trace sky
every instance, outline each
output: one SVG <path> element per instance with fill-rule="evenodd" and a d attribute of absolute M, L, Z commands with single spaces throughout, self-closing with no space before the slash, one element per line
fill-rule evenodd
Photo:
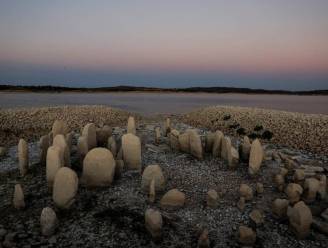
<path fill-rule="evenodd" d="M 166 87 L 215 86 L 248 87 L 253 88 L 298 90 L 328 89 L 328 0 L 322 0 L 186 0 L 123 0 L 119 1 L 107 0 L 20 0 L 0 0 L 0 84 L 41 85 L 56 85 L 76 87 L 95 87 L 123 85 Z"/>

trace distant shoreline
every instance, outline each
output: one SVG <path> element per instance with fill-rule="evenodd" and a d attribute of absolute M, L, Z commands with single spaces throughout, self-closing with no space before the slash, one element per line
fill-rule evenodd
<path fill-rule="evenodd" d="M 117 93 L 133 92 L 140 93 L 212 93 L 223 94 L 228 93 L 245 94 L 249 94 L 292 95 L 328 95 L 328 90 L 321 90 L 299 91 L 275 90 L 256 89 L 246 88 L 222 87 L 200 87 L 178 88 L 161 88 L 145 87 L 123 86 L 106 87 L 92 88 L 78 88 L 55 86 L 47 85 L 49 86 L 22 86 L 4 85 L 0 85 L 0 92 L 11 93 L 9 92 L 18 93 Z"/>

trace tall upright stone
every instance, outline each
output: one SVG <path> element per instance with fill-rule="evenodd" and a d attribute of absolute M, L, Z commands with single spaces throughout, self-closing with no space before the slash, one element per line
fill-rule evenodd
<path fill-rule="evenodd" d="M 205 152 L 210 153 L 212 153 L 213 146 L 215 138 L 215 133 L 211 132 L 208 132 L 205 137 Z"/>
<path fill-rule="evenodd" d="M 107 143 L 107 147 L 112 153 L 112 154 L 114 157 L 114 159 L 117 155 L 118 150 L 116 141 L 114 137 L 112 135 L 110 138 L 109 136 Z"/>
<path fill-rule="evenodd" d="M 152 209 L 147 209 L 145 213 L 145 224 L 146 228 L 151 235 L 154 240 L 158 240 L 161 238 L 162 232 L 162 228 L 163 222 L 161 213 L 159 211 Z"/>
<path fill-rule="evenodd" d="M 82 164 L 85 157 L 89 150 L 88 145 L 87 138 L 83 136 L 80 136 L 78 139 L 77 146 L 77 150 L 80 162 Z"/>
<path fill-rule="evenodd" d="M 135 121 L 134 117 L 130 116 L 128 119 L 127 129 L 127 133 L 132 133 L 130 134 L 136 135 L 136 128 Z"/>
<path fill-rule="evenodd" d="M 249 161 L 250 152 L 251 148 L 251 144 L 249 139 L 247 135 L 246 134 L 243 138 L 243 139 L 239 147 L 239 152 L 241 160 L 245 162 Z"/>
<path fill-rule="evenodd" d="M 42 235 L 46 236 L 50 236 L 53 235 L 58 224 L 58 220 L 56 214 L 53 209 L 52 209 L 49 207 L 44 207 L 41 213 L 40 220 L 41 231 Z"/>
<path fill-rule="evenodd" d="M 106 147 L 107 145 L 108 138 L 112 135 L 112 128 L 110 126 L 106 125 L 103 126 L 103 127 L 96 129 L 97 142 L 98 146 L 102 147 Z"/>
<path fill-rule="evenodd" d="M 190 143 L 190 151 L 191 155 L 192 155 L 198 159 L 202 159 L 203 157 L 203 149 L 201 139 L 196 130 L 191 130 L 189 131 Z"/>
<path fill-rule="evenodd" d="M 18 157 L 20 174 L 21 176 L 25 176 L 27 174 L 29 166 L 29 160 L 28 145 L 26 141 L 24 139 L 20 139 L 18 145 Z"/>
<path fill-rule="evenodd" d="M 249 161 L 249 167 L 248 171 L 250 175 L 255 175 L 259 172 L 264 156 L 264 154 L 262 146 L 259 140 L 257 139 L 256 139 L 252 142 L 251 147 Z"/>
<path fill-rule="evenodd" d="M 95 148 L 89 151 L 84 159 L 83 164 L 83 171 L 82 180 L 86 185 L 90 187 L 103 186 L 110 186 L 114 178 L 115 172 L 115 162 L 114 158 L 112 154 L 108 149 L 104 148 Z"/>
<path fill-rule="evenodd" d="M 56 205 L 58 208 L 67 209 L 75 202 L 75 197 L 77 193 L 78 187 L 78 178 L 75 172 L 69 168 L 67 167 L 61 167 L 56 174 L 54 182 L 53 191 L 53 200 Z"/>
<path fill-rule="evenodd" d="M 179 142 L 179 131 L 175 129 L 173 129 L 169 134 L 170 141 L 170 145 L 172 149 L 172 150 L 179 151 L 180 147 Z"/>
<path fill-rule="evenodd" d="M 224 140 L 224 135 L 221 131 L 217 130 L 214 134 L 214 138 L 212 150 L 212 155 L 215 157 L 221 157 L 222 143 L 223 138 Z"/>
<path fill-rule="evenodd" d="M 179 147 L 181 151 L 186 153 L 190 153 L 190 132 L 188 129 L 185 133 L 181 134 L 179 134 L 178 139 L 179 143 Z"/>
<path fill-rule="evenodd" d="M 144 191 L 148 191 L 150 188 L 151 181 L 154 180 L 155 182 L 155 191 L 161 191 L 165 189 L 165 180 L 164 175 L 160 166 L 158 165 L 148 165 L 143 172 L 142 177 L 141 186 Z"/>
<path fill-rule="evenodd" d="M 89 124 L 85 125 L 82 131 L 82 136 L 86 137 L 88 145 L 88 150 L 90 150 L 96 147 L 97 146 L 96 129 L 95 124 L 93 123 L 87 123 Z"/>
<path fill-rule="evenodd" d="M 292 230 L 299 239 L 303 239 L 307 237 L 309 235 L 311 226 L 313 220 L 311 211 L 309 207 L 302 201 L 301 201 L 297 203 L 296 203 L 293 208 L 292 208 L 287 212 L 289 219 L 290 226 Z"/>
<path fill-rule="evenodd" d="M 127 169 L 136 170 L 141 170 L 141 144 L 140 139 L 136 136 L 130 133 L 129 133 L 122 136 L 122 150 L 124 163 Z"/>
<path fill-rule="evenodd" d="M 170 118 L 167 118 L 165 122 L 164 123 L 164 136 L 166 137 L 171 131 L 171 123 Z"/>
<path fill-rule="evenodd" d="M 40 155 L 40 164 L 44 166 L 46 165 L 47 150 L 48 150 L 50 142 L 49 141 L 49 136 L 47 135 L 45 135 L 41 137 L 39 141 Z"/>
<path fill-rule="evenodd" d="M 67 123 L 63 120 L 55 120 L 52 127 L 52 132 L 51 130 L 53 137 L 54 137 L 59 134 L 66 135 L 68 132 L 68 127 Z"/>
<path fill-rule="evenodd" d="M 23 190 L 20 184 L 16 184 L 14 190 L 13 202 L 13 206 L 17 209 L 21 209 L 25 208 L 25 206 L 24 195 Z"/>
<path fill-rule="evenodd" d="M 161 135 L 161 131 L 160 127 L 155 127 L 154 132 L 155 135 L 154 136 L 155 144 L 159 144 L 160 142 Z"/>
<path fill-rule="evenodd" d="M 56 146 L 50 146 L 48 149 L 47 153 L 46 164 L 46 177 L 48 185 L 48 187 L 52 188 L 55 177 L 56 174 L 58 170 L 64 166 L 64 156 L 63 151 L 60 147 Z"/>
<path fill-rule="evenodd" d="M 229 137 L 224 137 L 222 140 L 221 145 L 222 143 L 221 150 L 221 158 L 227 161 L 228 161 L 229 157 L 229 152 L 231 152 L 231 141 Z"/>
<path fill-rule="evenodd" d="M 70 165 L 70 151 L 68 146 L 66 142 L 65 136 L 61 134 L 59 134 L 54 137 L 53 144 L 54 146 L 58 146 L 62 150 L 64 157 L 64 165 L 69 167 Z"/>
<path fill-rule="evenodd" d="M 233 147 L 231 145 L 230 153 L 228 150 L 228 164 L 230 168 L 234 169 L 238 166 L 239 160 L 239 154 L 237 150 Z"/>

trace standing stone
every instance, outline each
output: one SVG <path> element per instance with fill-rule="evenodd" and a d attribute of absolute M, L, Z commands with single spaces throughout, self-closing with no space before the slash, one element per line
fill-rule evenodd
<path fill-rule="evenodd" d="M 264 187 L 262 183 L 257 183 L 256 186 L 256 190 L 257 194 L 262 194 L 264 191 Z"/>
<path fill-rule="evenodd" d="M 272 212 L 274 217 L 278 219 L 283 219 L 287 217 L 287 210 L 289 205 L 289 201 L 285 199 L 276 199 L 273 201 L 272 208 Z"/>
<path fill-rule="evenodd" d="M 288 213 L 289 220 L 290 226 L 292 230 L 296 235 L 299 239 L 303 239 L 307 237 L 310 232 L 310 228 L 313 220 L 312 218 L 312 214 L 310 208 L 302 201 L 301 201 L 294 205 L 294 206 Z"/>
<path fill-rule="evenodd" d="M 59 134 L 66 135 L 68 131 L 68 127 L 66 122 L 62 120 L 55 120 L 54 124 L 53 122 L 52 130 L 51 133 L 52 131 L 52 136 L 54 137 Z"/>
<path fill-rule="evenodd" d="M 250 152 L 249 163 L 249 167 L 248 171 L 250 175 L 256 175 L 260 169 L 263 159 L 263 154 L 264 154 L 262 146 L 259 140 L 257 139 L 255 139 L 252 143 Z"/>
<path fill-rule="evenodd" d="M 321 200 L 326 199 L 327 193 L 327 179 L 326 175 L 322 175 L 318 178 L 320 178 L 319 183 L 319 188 L 318 192 L 320 196 Z"/>
<path fill-rule="evenodd" d="M 123 152 L 122 145 L 118 150 L 116 157 L 117 160 L 123 160 Z"/>
<path fill-rule="evenodd" d="M 86 138 L 88 145 L 88 150 L 90 150 L 96 147 L 97 146 L 96 129 L 95 125 L 94 123 L 90 123 L 86 125 L 85 125 L 82 131 L 82 136 L 86 137 Z"/>
<path fill-rule="evenodd" d="M 70 166 L 70 151 L 68 146 L 66 142 L 65 136 L 61 134 L 59 134 L 55 136 L 53 142 L 53 146 L 56 146 L 63 150 L 62 151 L 64 156 L 64 166 Z"/>
<path fill-rule="evenodd" d="M 109 138 L 112 134 L 112 128 L 110 126 L 106 125 L 105 124 L 102 128 L 96 129 L 96 133 L 97 141 L 98 146 L 102 147 L 106 147 L 107 143 L 107 142 Z"/>
<path fill-rule="evenodd" d="M 198 242 L 198 248 L 209 248 L 210 246 L 209 234 L 208 229 L 204 229 L 199 237 Z"/>
<path fill-rule="evenodd" d="M 252 210 L 252 211 L 249 216 L 255 227 L 260 225 L 264 223 L 264 216 L 262 212 L 259 210 L 256 209 Z"/>
<path fill-rule="evenodd" d="M 166 137 L 171 131 L 171 125 L 170 118 L 167 118 L 164 124 L 164 136 Z"/>
<path fill-rule="evenodd" d="M 142 177 L 141 188 L 145 191 L 147 192 L 148 191 L 152 180 L 156 181 L 155 182 L 155 191 L 161 191 L 165 189 L 165 180 L 161 167 L 158 165 L 148 165 L 143 172 Z"/>
<path fill-rule="evenodd" d="M 141 144 L 140 139 L 136 136 L 130 133 L 129 133 L 122 136 L 122 150 L 124 163 L 127 169 L 134 170 L 141 170 Z"/>
<path fill-rule="evenodd" d="M 207 192 L 207 206 L 211 208 L 216 208 L 218 205 L 218 194 L 215 190 L 211 189 Z"/>
<path fill-rule="evenodd" d="M 69 168 L 67 167 L 61 167 L 56 174 L 54 182 L 53 191 L 53 200 L 56 205 L 58 208 L 67 209 L 75 202 L 75 198 L 78 188 L 78 178 L 75 172 Z"/>
<path fill-rule="evenodd" d="M 316 200 L 316 197 L 319 190 L 320 184 L 319 180 L 318 180 L 315 178 L 306 178 L 304 184 L 304 191 L 305 195 L 304 197 L 306 202 L 310 203 Z"/>
<path fill-rule="evenodd" d="M 72 147 L 74 132 L 69 132 L 65 137 L 66 143 L 70 152 L 71 152 L 72 148 Z"/>
<path fill-rule="evenodd" d="M 176 189 L 172 189 L 166 193 L 162 198 L 160 202 L 161 207 L 167 208 L 165 207 L 172 208 L 178 208 L 184 206 L 185 200 L 185 194 Z"/>
<path fill-rule="evenodd" d="M 302 169 L 296 169 L 294 173 L 293 178 L 294 182 L 297 183 L 302 184 L 303 180 L 304 182 L 305 176 L 305 171 Z"/>
<path fill-rule="evenodd" d="M 50 207 L 46 207 L 45 209 L 44 207 L 41 213 L 40 221 L 41 231 L 42 235 L 46 236 L 50 236 L 53 235 L 57 226 L 58 222 L 56 215 L 56 213 Z"/>
<path fill-rule="evenodd" d="M 63 152 L 61 148 L 57 146 L 52 146 L 48 148 L 46 162 L 46 177 L 48 185 L 48 187 L 52 188 L 55 177 L 56 174 L 59 169 L 64 166 L 64 157 Z"/>
<path fill-rule="evenodd" d="M 161 131 L 160 127 L 155 127 L 154 131 L 155 135 L 154 140 L 155 140 L 155 144 L 159 144 L 160 142 L 161 135 Z"/>
<path fill-rule="evenodd" d="M 49 145 L 49 136 L 47 135 L 45 135 L 41 137 L 39 141 L 40 155 L 40 164 L 44 166 L 45 164 L 46 166 L 47 149 L 48 151 Z"/>
<path fill-rule="evenodd" d="M 215 133 L 211 132 L 208 132 L 205 137 L 205 152 L 210 153 L 212 153 L 214 141 L 215 139 Z"/>
<path fill-rule="evenodd" d="M 28 146 L 27 142 L 23 139 L 21 139 L 19 140 L 18 149 L 18 154 L 19 166 L 20 174 L 21 176 L 25 176 L 27 174 L 29 165 L 29 161 Z"/>
<path fill-rule="evenodd" d="M 24 195 L 23 190 L 20 184 L 16 184 L 15 186 L 13 200 L 13 206 L 17 209 L 21 209 L 25 208 L 25 206 Z"/>
<path fill-rule="evenodd" d="M 180 148 L 179 143 L 179 131 L 178 131 L 175 129 L 173 129 L 169 134 L 170 144 L 171 148 L 173 149 L 171 150 L 179 151 Z"/>
<path fill-rule="evenodd" d="M 221 148 L 221 158 L 225 160 L 226 161 L 228 161 L 229 156 L 229 152 L 231 152 L 231 141 L 229 137 L 223 137 L 221 144 L 222 145 Z"/>
<path fill-rule="evenodd" d="M 235 169 L 238 165 L 239 161 L 239 154 L 237 150 L 233 147 L 231 147 L 230 151 L 228 153 L 228 162 L 229 168 Z"/>
<path fill-rule="evenodd" d="M 53 142 L 53 138 L 54 138 L 52 131 L 48 133 L 49 141 L 49 146 L 52 146 Z"/>
<path fill-rule="evenodd" d="M 127 133 L 132 133 L 130 134 L 136 135 L 136 128 L 135 121 L 134 117 L 130 116 L 128 119 L 127 129 Z"/>
<path fill-rule="evenodd" d="M 274 182 L 278 190 L 278 191 L 282 192 L 284 190 L 285 180 L 284 176 L 280 174 L 276 174 L 274 177 Z"/>
<path fill-rule="evenodd" d="M 181 151 L 186 153 L 190 153 L 190 133 L 188 129 L 185 133 L 181 134 L 178 136 L 179 146 Z"/>
<path fill-rule="evenodd" d="M 77 150 L 80 161 L 81 165 L 82 164 L 85 157 L 88 152 L 89 151 L 88 146 L 87 138 L 83 136 L 81 136 L 78 138 L 77 145 Z"/>
<path fill-rule="evenodd" d="M 117 144 L 115 138 L 112 136 L 108 138 L 107 144 L 107 148 L 111 151 L 113 156 L 116 157 L 117 155 Z"/>
<path fill-rule="evenodd" d="M 201 139 L 196 130 L 191 130 L 189 131 L 190 143 L 190 151 L 191 155 L 192 155 L 198 159 L 202 159 L 203 157 L 203 151 Z"/>
<path fill-rule="evenodd" d="M 116 160 L 115 163 L 115 173 L 114 178 L 117 179 L 121 178 L 122 174 L 124 170 L 124 161 L 122 160 Z"/>
<path fill-rule="evenodd" d="M 252 246 L 256 241 L 256 234 L 251 228 L 244 226 L 240 226 L 239 229 L 238 240 L 241 244 L 249 246 Z"/>
<path fill-rule="evenodd" d="M 156 195 L 155 183 L 155 179 L 153 178 L 151 181 L 149 188 L 149 201 L 150 203 L 154 203 Z"/>
<path fill-rule="evenodd" d="M 221 157 L 222 143 L 223 138 L 224 140 L 224 134 L 220 131 L 219 130 L 214 133 L 214 138 L 212 150 L 212 155 L 215 157 Z"/>
<path fill-rule="evenodd" d="M 252 200 L 253 196 L 253 191 L 251 187 L 250 187 L 246 184 L 241 184 L 240 187 L 239 192 L 241 197 L 244 197 L 246 201 Z"/>
<path fill-rule="evenodd" d="M 243 140 L 239 147 L 240 156 L 242 161 L 247 162 L 245 161 L 249 161 L 250 152 L 251 148 L 251 144 L 249 139 L 248 136 L 245 135 L 243 138 Z"/>
<path fill-rule="evenodd" d="M 163 222 L 161 213 L 159 211 L 152 209 L 147 209 L 145 213 L 145 224 L 146 228 L 151 235 L 154 240 L 158 240 L 161 238 L 162 234 L 162 228 Z"/>
<path fill-rule="evenodd" d="M 293 183 L 289 183 L 285 191 L 286 195 L 287 194 L 290 204 L 294 204 L 301 200 L 300 199 L 300 198 L 303 192 L 303 188 L 298 184 Z"/>
<path fill-rule="evenodd" d="M 95 148 L 88 152 L 84 159 L 83 164 L 83 171 L 82 180 L 87 186 L 91 187 L 104 186 L 108 186 L 112 183 L 115 173 L 115 161 L 112 154 L 108 149 L 104 148 Z"/>
<path fill-rule="evenodd" d="M 282 167 L 281 169 L 280 167 L 280 172 L 279 173 L 284 177 L 286 177 L 287 176 L 289 172 L 286 168 Z"/>

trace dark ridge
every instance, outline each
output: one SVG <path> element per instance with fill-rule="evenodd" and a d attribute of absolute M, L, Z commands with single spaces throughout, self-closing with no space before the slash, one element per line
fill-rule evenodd
<path fill-rule="evenodd" d="M 146 92 L 186 92 L 195 93 L 199 92 L 208 93 L 233 93 L 256 94 L 273 94 L 296 95 L 328 95 L 328 90 L 321 90 L 299 91 L 277 90 L 254 89 L 248 88 L 224 87 L 200 87 L 178 88 L 165 88 L 147 87 L 125 86 L 101 87 L 93 88 L 89 88 L 67 87 L 47 85 L 43 86 L 38 86 L 4 85 L 0 85 L 0 91 L 25 92 L 133 92 L 137 91 Z"/>

